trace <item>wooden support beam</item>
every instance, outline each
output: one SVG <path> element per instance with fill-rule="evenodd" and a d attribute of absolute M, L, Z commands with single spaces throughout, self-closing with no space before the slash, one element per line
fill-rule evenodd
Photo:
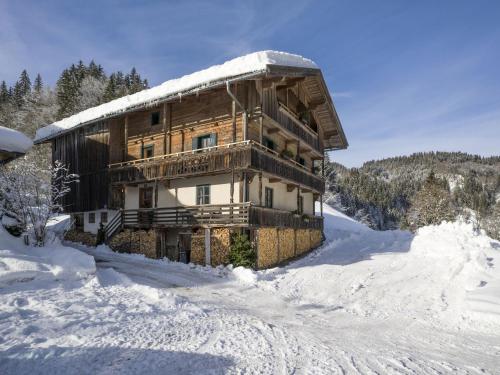
<path fill-rule="evenodd" d="M 269 182 L 272 183 L 276 183 L 281 181 L 281 179 L 279 178 L 269 178 Z"/>
<path fill-rule="evenodd" d="M 231 175 L 230 192 L 230 203 L 234 203 L 234 167 L 231 171 Z"/>
<path fill-rule="evenodd" d="M 259 202 L 259 206 L 262 206 L 262 195 L 263 191 L 262 180 L 262 172 L 259 172 Z"/>
<path fill-rule="evenodd" d="M 125 115 L 124 130 L 124 143 L 125 141 L 124 148 L 124 161 L 128 161 L 128 120 L 128 115 L 129 114 Z"/>
<path fill-rule="evenodd" d="M 272 134 L 277 133 L 281 130 L 278 128 L 270 128 L 267 130 L 268 134 Z"/>
<path fill-rule="evenodd" d="M 259 143 L 262 144 L 263 144 L 263 118 L 262 114 L 259 118 Z"/>
<path fill-rule="evenodd" d="M 163 103 L 162 108 L 162 118 L 163 136 L 163 154 L 167 154 L 167 103 Z"/>
<path fill-rule="evenodd" d="M 205 265 L 210 265 L 211 263 L 211 229 L 209 228 L 205 228 L 205 235 L 204 239 L 205 251 Z"/>
<path fill-rule="evenodd" d="M 312 191 L 311 189 L 307 189 L 303 188 L 301 189 L 302 193 L 308 193 Z"/>
<path fill-rule="evenodd" d="M 287 184 L 287 192 L 292 192 L 296 187 L 296 185 L 291 184 Z"/>
<path fill-rule="evenodd" d="M 233 99 L 232 104 L 232 141 L 233 143 L 236 142 L 236 103 Z"/>

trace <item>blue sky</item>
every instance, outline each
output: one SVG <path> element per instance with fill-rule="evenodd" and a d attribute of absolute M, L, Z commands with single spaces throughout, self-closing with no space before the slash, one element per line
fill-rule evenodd
<path fill-rule="evenodd" d="M 13 83 L 24 67 L 33 77 L 38 71 L 51 86 L 63 68 L 81 59 L 87 62 L 92 58 L 109 72 L 120 69 L 127 72 L 134 65 L 153 85 L 252 51 L 271 49 L 293 52 L 313 59 L 322 69 L 350 144 L 349 150 L 332 153 L 331 158 L 349 166 L 357 166 L 366 160 L 430 150 L 462 151 L 484 155 L 500 154 L 500 1 L 494 1 L 309 1 L 71 1 L 0 1 L 0 79 Z"/>

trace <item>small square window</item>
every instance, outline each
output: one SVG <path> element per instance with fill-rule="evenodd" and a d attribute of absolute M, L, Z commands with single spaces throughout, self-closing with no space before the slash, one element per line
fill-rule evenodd
<path fill-rule="evenodd" d="M 108 219 L 108 212 L 101 212 L 100 215 L 100 220 L 102 224 L 107 223 Z"/>
<path fill-rule="evenodd" d="M 150 158 L 154 156 L 154 146 L 152 145 L 144 145 L 142 148 L 141 154 L 141 158 Z"/>
<path fill-rule="evenodd" d="M 265 147 L 271 150 L 274 150 L 275 148 L 275 143 L 270 139 L 266 137 L 264 137 L 263 142 Z"/>
<path fill-rule="evenodd" d="M 155 112 L 151 113 L 151 124 L 152 126 L 160 124 L 160 112 Z"/>
<path fill-rule="evenodd" d="M 91 223 L 95 223 L 95 214 L 94 212 L 90 212 L 88 215 L 88 222 Z"/>
<path fill-rule="evenodd" d="M 198 185 L 196 188 L 196 203 L 197 205 L 201 205 L 210 204 L 210 185 Z"/>
<path fill-rule="evenodd" d="M 273 189 L 271 188 L 266 187 L 265 190 L 265 207 L 269 208 L 273 208 Z"/>

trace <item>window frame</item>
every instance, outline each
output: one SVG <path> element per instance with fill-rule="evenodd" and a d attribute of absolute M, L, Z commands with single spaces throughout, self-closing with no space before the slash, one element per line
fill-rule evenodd
<path fill-rule="evenodd" d="M 100 214 L 100 222 L 104 224 L 108 223 L 108 212 L 106 211 L 101 211 Z M 102 219 L 105 218 L 105 220 Z"/>
<path fill-rule="evenodd" d="M 150 125 L 153 126 L 159 125 L 161 122 L 161 115 L 160 111 L 154 111 L 156 112 L 151 112 L 150 117 Z M 158 121 L 155 121 L 156 120 Z"/>
<path fill-rule="evenodd" d="M 269 187 L 265 187 L 264 198 L 264 204 L 265 208 L 273 208 L 274 202 L 274 189 Z"/>
<path fill-rule="evenodd" d="M 196 185 L 196 198 L 195 196 L 196 201 L 196 205 L 209 205 L 211 201 L 211 185 L 209 184 L 203 184 L 199 185 Z M 202 193 L 200 194 L 201 189 L 203 189 Z"/>
<path fill-rule="evenodd" d="M 88 223 L 91 224 L 95 224 L 95 212 L 89 212 L 88 215 Z"/>
<path fill-rule="evenodd" d="M 217 146 L 217 133 L 213 132 L 215 133 L 209 133 L 200 135 L 192 138 L 192 150 L 203 150 L 203 149 Z M 202 143 L 205 139 L 210 141 L 208 142 L 212 143 L 208 146 L 203 146 Z"/>
<path fill-rule="evenodd" d="M 154 144 L 148 144 L 146 145 L 142 145 L 141 150 L 141 159 L 150 158 L 154 157 Z M 146 150 L 151 150 L 151 156 L 149 157 L 144 155 Z"/>
<path fill-rule="evenodd" d="M 140 187 L 139 190 L 139 209 L 149 209 L 153 208 L 154 202 L 154 200 L 153 187 Z M 143 198 L 145 198 L 145 194 L 146 192 L 150 192 L 151 194 L 151 202 L 150 206 L 147 207 L 145 204 L 146 200 Z"/>

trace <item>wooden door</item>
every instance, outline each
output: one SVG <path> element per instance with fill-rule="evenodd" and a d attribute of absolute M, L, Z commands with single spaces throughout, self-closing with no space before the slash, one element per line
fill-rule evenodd
<path fill-rule="evenodd" d="M 190 259 L 191 243 L 191 233 L 180 233 L 179 236 L 179 261 L 185 263 L 189 263 Z"/>

